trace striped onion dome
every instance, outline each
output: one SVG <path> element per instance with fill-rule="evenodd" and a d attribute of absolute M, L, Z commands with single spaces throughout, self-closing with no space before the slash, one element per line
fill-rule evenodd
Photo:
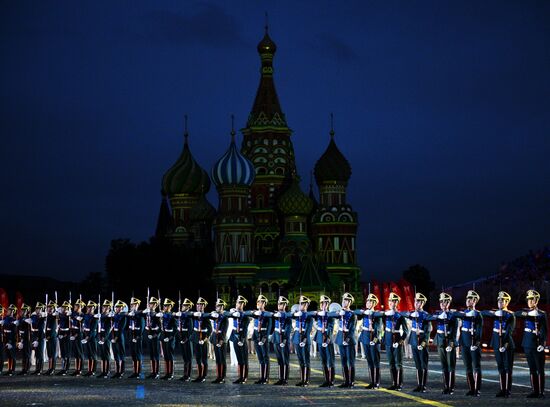
<path fill-rule="evenodd" d="M 232 138 L 231 143 L 226 153 L 217 161 L 212 170 L 212 179 L 215 185 L 218 187 L 229 185 L 240 185 L 249 186 L 253 183 L 255 176 L 255 170 L 252 163 L 238 151 L 235 142 L 235 131 L 231 132 Z"/>

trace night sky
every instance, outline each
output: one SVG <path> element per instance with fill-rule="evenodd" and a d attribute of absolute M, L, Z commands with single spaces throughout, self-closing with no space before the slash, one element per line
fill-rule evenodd
<path fill-rule="evenodd" d="M 189 114 L 190 148 L 196 160 L 208 171 L 229 145 L 230 115 L 235 114 L 237 127 L 244 127 L 258 86 L 260 61 L 255 47 L 263 36 L 264 12 L 269 12 L 269 33 L 279 48 L 274 60 L 275 80 L 281 104 L 291 129 L 302 186 L 307 191 L 310 171 L 329 142 L 330 111 L 335 117 L 336 142 L 353 167 L 348 196 L 361 221 L 357 248 L 364 278 L 397 279 L 405 268 L 418 262 L 428 268 L 439 284 L 451 284 L 494 273 L 502 260 L 510 260 L 550 243 L 550 1 L 385 1 L 300 1 L 275 2 L 107 1 L 82 2 L 44 1 L 1 1 L 0 12 L 0 167 L 0 222 L 1 274 L 33 274 L 78 281 L 91 271 L 102 271 L 111 239 L 121 237 L 140 242 L 154 233 L 160 202 L 161 177 L 179 156 L 183 141 L 183 115 Z M 213 189 L 208 199 L 218 205 Z"/>

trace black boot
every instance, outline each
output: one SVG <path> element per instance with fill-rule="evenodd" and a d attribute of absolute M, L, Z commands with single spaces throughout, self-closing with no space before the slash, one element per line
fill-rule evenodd
<path fill-rule="evenodd" d="M 543 371 L 543 374 L 538 374 L 539 388 L 539 398 L 545 398 L 544 389 L 545 391 L 545 376 Z"/>
<path fill-rule="evenodd" d="M 133 361 L 133 373 L 127 377 L 130 379 L 136 378 L 138 377 L 137 366 L 138 361 Z"/>
<path fill-rule="evenodd" d="M 297 384 L 295 385 L 300 387 L 304 385 L 305 377 L 305 367 L 301 366 L 300 367 L 300 381 L 296 383 Z"/>
<path fill-rule="evenodd" d="M 507 372 L 506 375 L 506 397 L 508 397 L 511 395 L 512 377 L 512 372 Z"/>
<path fill-rule="evenodd" d="M 330 379 L 330 386 L 328 387 L 332 387 L 334 386 L 335 376 L 335 367 L 331 367 L 329 371 Z"/>
<path fill-rule="evenodd" d="M 392 381 L 392 385 L 386 389 L 390 390 L 395 390 L 397 386 L 397 369 L 391 366 L 390 371 Z"/>
<path fill-rule="evenodd" d="M 364 386 L 368 389 L 373 389 L 375 386 L 375 376 L 374 368 L 369 368 L 370 376 L 370 383 L 366 386 Z"/>
<path fill-rule="evenodd" d="M 284 365 L 284 381 L 283 385 L 287 385 L 288 384 L 289 374 L 289 364 L 285 364 L 287 365 Z"/>
<path fill-rule="evenodd" d="M 374 380 L 375 385 L 374 389 L 379 389 L 380 387 L 380 380 L 381 378 L 380 373 L 380 369 L 379 367 L 375 367 L 374 372 L 375 382 Z"/>
<path fill-rule="evenodd" d="M 323 366 L 324 382 L 318 387 L 329 387 L 330 383 L 329 383 L 330 381 L 329 374 L 330 376 L 329 369 L 326 365 Z"/>
<path fill-rule="evenodd" d="M 202 364 L 197 364 L 197 376 L 193 381 L 192 379 L 192 383 L 197 383 L 202 382 Z"/>
<path fill-rule="evenodd" d="M 303 386 L 305 387 L 309 386 L 310 376 L 310 368 L 309 366 L 305 368 L 305 380 Z"/>
<path fill-rule="evenodd" d="M 531 385 L 532 387 L 532 392 L 526 397 L 529 398 L 538 398 L 540 393 L 538 376 L 535 372 L 534 374 L 530 374 Z"/>
<path fill-rule="evenodd" d="M 449 372 L 443 372 L 443 387 L 442 394 L 449 394 L 449 375 L 450 377 Z"/>
<path fill-rule="evenodd" d="M 496 397 L 507 397 L 506 388 L 506 373 L 499 373 L 499 378 L 500 390 L 496 395 Z"/>
<path fill-rule="evenodd" d="M 254 384 L 263 384 L 264 382 L 264 364 L 260 364 L 260 377 L 256 382 L 255 380 Z"/>
<path fill-rule="evenodd" d="M 425 393 L 426 392 L 427 384 L 428 373 L 428 369 L 423 369 L 422 384 L 422 388 L 421 392 Z"/>
<path fill-rule="evenodd" d="M 242 384 L 242 374 L 243 366 L 239 365 L 237 367 L 238 374 L 238 378 L 234 381 L 233 380 L 233 384 Z"/>
<path fill-rule="evenodd" d="M 403 386 L 403 369 L 402 367 L 397 370 L 397 385 L 395 389 L 397 391 L 401 391 Z"/>
<path fill-rule="evenodd" d="M 280 365 L 278 366 L 279 370 L 279 380 L 273 384 L 279 386 L 283 384 L 284 380 L 284 365 Z"/>
<path fill-rule="evenodd" d="M 418 369 L 416 370 L 417 382 L 417 387 L 416 387 L 411 391 L 416 392 L 421 392 L 422 388 L 422 381 L 423 371 L 422 369 Z"/>
<path fill-rule="evenodd" d="M 355 383 L 355 367 L 353 366 L 354 367 L 350 367 L 350 371 L 349 386 L 351 388 L 353 388 Z"/>
<path fill-rule="evenodd" d="M 343 372 L 344 382 L 342 383 L 337 387 L 341 388 L 348 388 L 350 384 L 350 374 L 349 369 L 347 366 L 343 366 Z"/>

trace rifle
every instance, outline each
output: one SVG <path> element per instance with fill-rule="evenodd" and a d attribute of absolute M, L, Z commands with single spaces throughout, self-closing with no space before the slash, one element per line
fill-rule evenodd
<path fill-rule="evenodd" d="M 150 327 L 150 320 L 151 322 L 150 315 L 150 311 L 151 311 L 149 306 L 150 290 L 148 286 L 147 289 L 147 297 L 146 299 L 147 303 L 146 305 L 149 310 L 149 312 L 147 312 L 147 316 L 146 321 L 147 330 L 149 331 Z"/>
<path fill-rule="evenodd" d="M 102 315 L 101 310 L 101 294 L 98 294 L 98 312 L 99 316 L 98 321 L 98 337 L 100 337 L 101 333 L 101 319 Z"/>

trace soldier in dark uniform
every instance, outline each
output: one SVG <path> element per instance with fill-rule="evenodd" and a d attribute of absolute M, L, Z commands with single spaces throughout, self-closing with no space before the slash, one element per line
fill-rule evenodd
<path fill-rule="evenodd" d="M 415 310 L 411 312 L 402 313 L 412 321 L 412 325 L 409 340 L 411 347 L 417 373 L 417 386 L 412 392 L 425 392 L 428 375 L 428 363 L 429 359 L 428 348 L 430 335 L 432 326 L 428 314 L 423 308 L 428 299 L 421 293 L 415 293 Z"/>
<path fill-rule="evenodd" d="M 82 366 L 84 356 L 84 352 L 82 342 L 83 335 L 82 334 L 83 309 L 86 304 L 79 298 L 75 303 L 70 318 L 70 339 L 72 346 L 72 352 L 75 359 L 75 369 L 71 376 L 81 376 Z"/>
<path fill-rule="evenodd" d="M 279 368 L 279 379 L 274 385 L 287 385 L 288 381 L 290 350 L 290 343 L 292 327 L 292 314 L 286 311 L 288 304 L 288 299 L 282 296 L 279 296 L 278 301 L 278 311 L 274 315 L 274 330 L 272 340 Z"/>
<path fill-rule="evenodd" d="M 336 339 L 336 343 L 339 347 L 339 351 L 343 370 L 343 374 L 345 381 L 338 387 L 345 388 L 353 388 L 355 379 L 355 369 L 356 349 L 355 347 L 357 343 L 356 336 L 356 324 L 357 318 L 355 314 L 350 308 L 354 301 L 354 297 L 349 293 L 344 293 L 342 300 L 342 309 L 340 312 L 340 317 L 338 331 Z"/>
<path fill-rule="evenodd" d="M 168 298 L 165 298 L 163 305 L 162 319 L 161 323 L 162 328 L 161 333 L 161 345 L 162 347 L 165 365 L 165 375 L 160 379 L 165 380 L 172 380 L 174 376 L 174 361 L 175 341 L 177 329 L 177 323 L 175 315 L 172 313 L 172 309 L 175 304 L 175 302 Z"/>
<path fill-rule="evenodd" d="M 255 384 L 267 384 L 269 381 L 269 371 L 270 367 L 269 358 L 269 348 L 268 337 L 271 331 L 271 317 L 274 314 L 265 310 L 268 300 L 264 295 L 260 294 L 257 299 L 257 310 L 253 312 L 254 324 L 254 330 L 252 338 L 260 367 L 260 379 L 255 382 Z"/>
<path fill-rule="evenodd" d="M 401 298 L 395 293 L 391 292 L 388 299 L 390 309 L 384 313 L 385 317 L 385 346 L 392 379 L 392 385 L 387 389 L 401 391 L 403 383 L 403 368 L 402 363 L 404 348 L 404 342 L 408 332 L 408 327 L 404 316 L 398 310 L 398 306 Z"/>
<path fill-rule="evenodd" d="M 3 342 L 8 358 L 8 370 L 6 373 L 7 376 L 12 376 L 15 374 L 16 362 L 17 331 L 17 321 L 16 316 L 17 308 L 14 304 L 10 304 L 7 310 L 6 315 L 3 320 Z"/>
<path fill-rule="evenodd" d="M 306 387 L 309 385 L 310 375 L 310 350 L 311 342 L 310 337 L 313 324 L 313 313 L 307 311 L 311 300 L 302 294 L 299 299 L 300 310 L 292 315 L 296 320 L 296 326 L 294 330 L 292 342 L 298 358 L 300 367 L 300 380 L 295 386 Z"/>
<path fill-rule="evenodd" d="M 522 343 L 530 371 L 532 391 L 527 397 L 530 398 L 544 398 L 545 378 L 545 372 L 544 368 L 545 362 L 545 353 L 544 353 L 548 330 L 547 323 L 547 314 L 538 308 L 538 303 L 541 295 L 535 290 L 528 290 L 526 298 L 528 309 L 516 312 L 516 316 L 525 319 L 524 333 Z"/>
<path fill-rule="evenodd" d="M 4 321 L 4 308 L 0 303 L 0 374 L 2 374 L 4 365 L 4 329 L 3 325 Z"/>
<path fill-rule="evenodd" d="M 46 328 L 45 341 L 46 339 L 46 348 L 48 359 L 49 368 L 45 373 L 45 375 L 54 375 L 56 366 L 57 346 L 58 315 L 57 306 L 55 301 L 51 300 L 47 305 Z"/>
<path fill-rule="evenodd" d="M 148 308 L 145 311 L 146 319 L 145 332 L 147 333 L 149 350 L 151 362 L 151 373 L 146 377 L 150 379 L 160 379 L 159 369 L 160 371 L 160 342 L 159 338 L 160 330 L 160 325 L 159 318 L 155 316 L 157 315 L 156 309 L 159 305 L 159 299 L 152 297 L 149 300 Z"/>
<path fill-rule="evenodd" d="M 193 334 L 191 338 L 193 345 L 193 349 L 197 365 L 198 376 L 191 382 L 198 383 L 203 383 L 206 379 L 208 368 L 208 354 L 209 338 L 212 332 L 211 324 L 209 318 L 209 314 L 204 313 L 207 302 L 204 298 L 199 297 L 196 304 L 196 312 L 193 313 Z"/>
<path fill-rule="evenodd" d="M 145 314 L 138 308 L 141 302 L 139 299 L 132 297 L 130 303 L 131 310 L 128 314 L 128 327 L 130 339 L 130 348 L 133 364 L 133 372 L 128 378 L 134 378 L 143 379 L 142 367 L 143 355 L 143 338 L 145 327 Z"/>
<path fill-rule="evenodd" d="M 216 307 L 215 312 L 210 313 L 210 317 L 214 323 L 210 340 L 214 347 L 214 351 L 216 363 L 216 373 L 217 371 L 216 379 L 212 383 L 216 384 L 225 383 L 226 372 L 227 368 L 226 359 L 227 348 L 226 335 L 229 321 L 223 310 L 228 305 L 223 299 L 218 298 L 216 302 Z"/>
<path fill-rule="evenodd" d="M 383 313 L 374 310 L 379 301 L 378 297 L 371 293 L 367 297 L 365 310 L 359 309 L 355 311 L 355 314 L 363 319 L 362 324 L 361 333 L 358 340 L 363 344 L 370 372 L 370 376 L 371 380 L 370 384 L 365 387 L 368 389 L 378 389 L 380 386 L 380 345 L 384 332 L 384 328 L 382 318 Z"/>
<path fill-rule="evenodd" d="M 111 344 L 111 340 L 113 324 L 113 318 L 114 314 L 112 311 L 113 302 L 109 300 L 105 299 L 102 305 L 102 311 L 98 316 L 98 343 L 99 357 L 102 363 L 102 371 L 96 378 L 109 378 L 110 370 Z"/>
<path fill-rule="evenodd" d="M 125 333 L 127 322 L 127 313 L 128 307 L 126 303 L 120 300 L 118 300 L 114 307 L 116 307 L 112 321 L 112 330 L 111 341 L 116 371 L 112 378 L 123 378 L 125 371 L 126 343 Z"/>
<path fill-rule="evenodd" d="M 18 342 L 17 346 L 22 352 L 22 371 L 17 375 L 28 375 L 31 365 L 31 355 L 32 351 L 31 342 L 31 329 L 32 321 L 30 318 L 30 312 L 31 308 L 26 304 L 22 304 L 21 309 L 21 315 L 18 321 Z"/>
<path fill-rule="evenodd" d="M 41 375 L 43 366 L 44 358 L 45 327 L 45 321 L 46 315 L 44 311 L 46 306 L 40 302 L 36 302 L 35 311 L 30 315 L 31 323 L 31 345 L 35 352 L 35 369 L 31 375 Z"/>
<path fill-rule="evenodd" d="M 466 376 L 469 390 L 465 395 L 478 397 L 480 395 L 481 381 L 481 345 L 480 345 L 483 326 L 483 319 L 480 311 L 475 309 L 480 297 L 477 292 L 470 290 L 467 292 L 466 303 L 467 309 L 462 312 L 456 312 L 455 315 L 462 320 L 462 325 L 460 329 L 460 342 L 462 357 L 466 371 Z"/>
<path fill-rule="evenodd" d="M 233 318 L 233 328 L 230 337 L 230 341 L 233 342 L 238 364 L 238 378 L 232 383 L 237 384 L 242 384 L 246 383 L 248 376 L 248 335 L 248 328 L 250 320 L 249 313 L 244 311 L 244 307 L 248 301 L 243 296 L 239 295 L 236 301 L 235 308 L 225 315 Z"/>
<path fill-rule="evenodd" d="M 337 317 L 334 315 L 329 315 L 329 307 L 331 300 L 327 295 L 321 295 L 319 304 L 320 309 L 316 314 L 316 329 L 315 338 L 319 351 L 324 377 L 324 382 L 318 387 L 333 387 L 335 374 L 335 361 L 334 340 L 333 336 L 335 320 Z"/>
<path fill-rule="evenodd" d="M 83 376 L 89 377 L 95 375 L 97 362 L 97 351 L 98 353 L 97 335 L 99 319 L 99 315 L 94 313 L 98 305 L 98 304 L 91 300 L 89 300 L 86 308 L 86 312 L 83 316 L 82 325 L 82 338 L 81 342 L 83 346 L 85 356 L 87 357 L 88 363 L 88 368 L 87 373 Z"/>
<path fill-rule="evenodd" d="M 193 330 L 193 322 L 190 311 L 194 304 L 187 298 L 180 304 L 180 308 L 176 315 L 178 319 L 177 327 L 179 335 L 179 342 L 184 365 L 183 372 L 183 376 L 178 380 L 186 382 L 190 380 L 191 376 L 193 355 L 192 350 L 192 344 L 190 340 Z"/>
<path fill-rule="evenodd" d="M 501 291 L 498 293 L 497 302 L 498 310 L 494 311 L 482 311 L 483 316 L 494 318 L 493 331 L 491 345 L 493 348 L 499 372 L 500 391 L 495 396 L 508 398 L 511 392 L 513 364 L 515 346 L 512 335 L 515 325 L 515 314 L 507 309 L 511 297 L 507 292 Z"/>
<path fill-rule="evenodd" d="M 56 374 L 59 375 L 65 376 L 69 368 L 71 352 L 70 329 L 70 317 L 72 305 L 68 301 L 64 301 L 60 309 L 58 317 L 58 336 L 60 348 L 61 357 L 62 361 L 62 369 Z"/>

